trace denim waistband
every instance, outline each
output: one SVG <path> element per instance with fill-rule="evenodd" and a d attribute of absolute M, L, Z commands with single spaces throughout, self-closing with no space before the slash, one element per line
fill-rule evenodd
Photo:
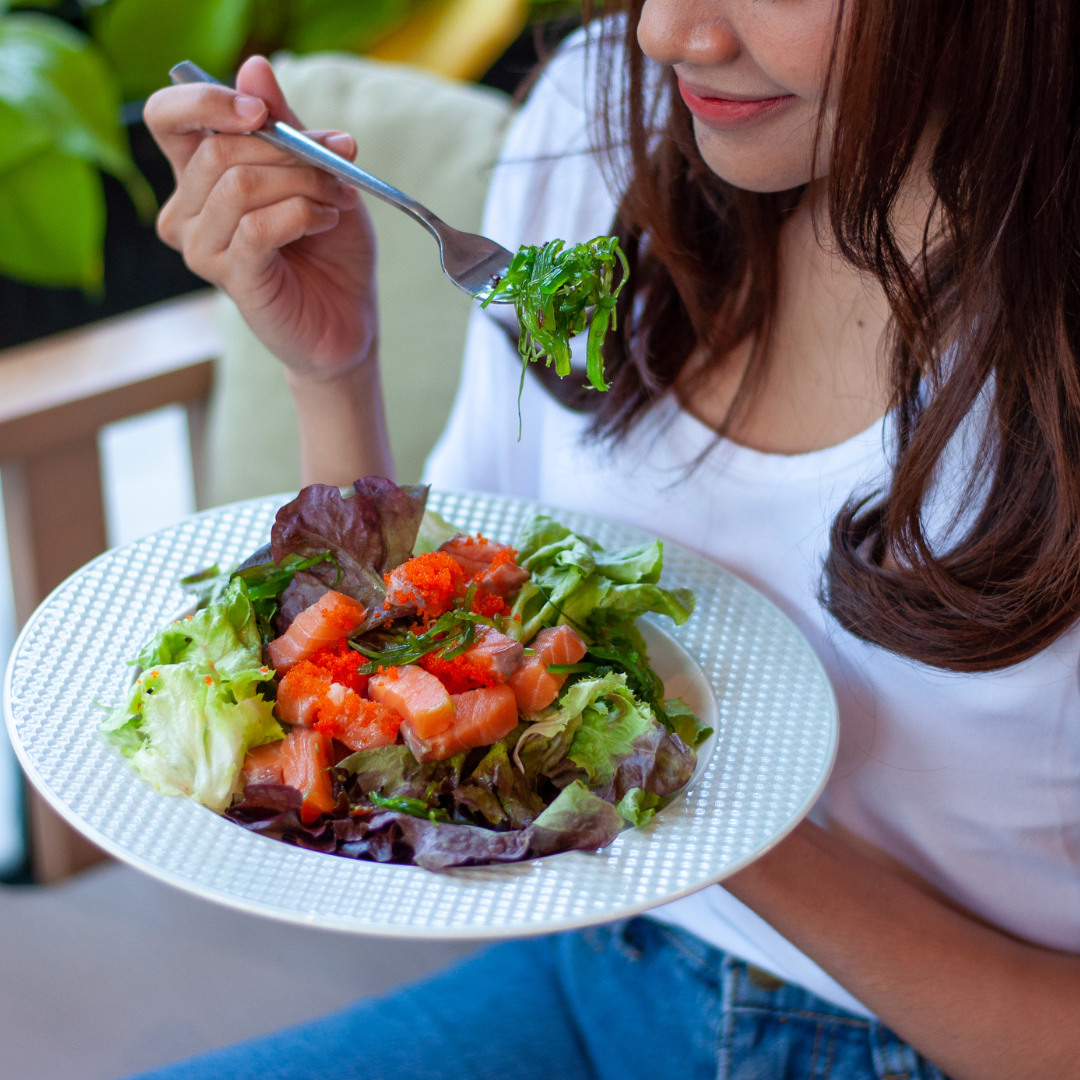
<path fill-rule="evenodd" d="M 723 1029 L 716 1080 L 740 1080 L 772 1073 L 744 1071 L 739 1062 L 746 1060 L 747 1047 L 775 1043 L 777 1053 L 799 1054 L 807 1060 L 813 1080 L 947 1080 L 945 1075 L 883 1023 L 847 1011 L 799 986 L 782 980 L 708 944 L 688 931 L 644 917 L 613 925 L 613 945 L 638 956 L 652 949 L 665 949 L 673 962 L 683 965 L 719 995 Z M 775 1074 L 786 1077 L 787 1070 Z"/>

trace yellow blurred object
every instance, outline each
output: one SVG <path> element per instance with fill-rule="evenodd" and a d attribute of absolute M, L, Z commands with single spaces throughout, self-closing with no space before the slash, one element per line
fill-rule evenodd
<path fill-rule="evenodd" d="M 369 50 L 368 55 L 381 60 L 413 64 L 454 79 L 475 80 L 482 76 L 520 34 L 527 24 L 529 0 L 431 0 L 411 16 L 408 21 Z"/>

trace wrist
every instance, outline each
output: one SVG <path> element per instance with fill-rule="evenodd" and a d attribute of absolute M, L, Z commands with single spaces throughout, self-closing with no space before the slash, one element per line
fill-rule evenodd
<path fill-rule="evenodd" d="M 288 364 L 284 365 L 287 384 L 295 396 L 335 394 L 362 392 L 366 393 L 379 389 L 380 379 L 377 348 L 374 342 L 362 358 L 340 368 L 329 369 L 308 364 L 294 365 Z"/>
<path fill-rule="evenodd" d="M 286 378 L 296 405 L 300 437 L 301 476 L 304 483 L 326 483 L 345 486 L 362 476 L 375 474 L 393 478 L 393 465 L 388 441 L 378 365 L 372 361 L 332 375 L 287 369 Z"/>

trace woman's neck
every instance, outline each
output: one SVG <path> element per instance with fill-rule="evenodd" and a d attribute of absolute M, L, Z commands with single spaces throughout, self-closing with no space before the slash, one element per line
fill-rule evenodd
<path fill-rule="evenodd" d="M 709 426 L 742 444 L 768 453 L 797 454 L 836 445 L 869 427 L 888 410 L 891 394 L 886 346 L 889 308 L 878 280 L 860 273 L 833 251 L 824 203 L 824 183 L 814 185 L 782 229 L 779 245 L 779 280 L 774 325 L 763 356 L 753 358 L 761 374 L 747 400 L 731 411 L 752 355 L 755 341 L 746 339 L 718 364 L 708 364 L 704 356 L 688 365 L 688 377 L 680 381 L 679 394 L 685 408 Z M 925 181 L 907 187 L 893 223 L 899 240 L 912 256 L 918 252 L 930 202 Z"/>

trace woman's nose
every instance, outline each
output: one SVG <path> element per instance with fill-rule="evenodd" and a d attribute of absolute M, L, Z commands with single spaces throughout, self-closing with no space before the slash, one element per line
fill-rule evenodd
<path fill-rule="evenodd" d="M 667 65 L 679 63 L 710 66 L 732 62 L 741 52 L 740 41 L 723 10 L 727 5 L 720 0 L 646 0 L 639 22 L 637 34 L 639 44 L 645 54 L 655 62 Z"/>

